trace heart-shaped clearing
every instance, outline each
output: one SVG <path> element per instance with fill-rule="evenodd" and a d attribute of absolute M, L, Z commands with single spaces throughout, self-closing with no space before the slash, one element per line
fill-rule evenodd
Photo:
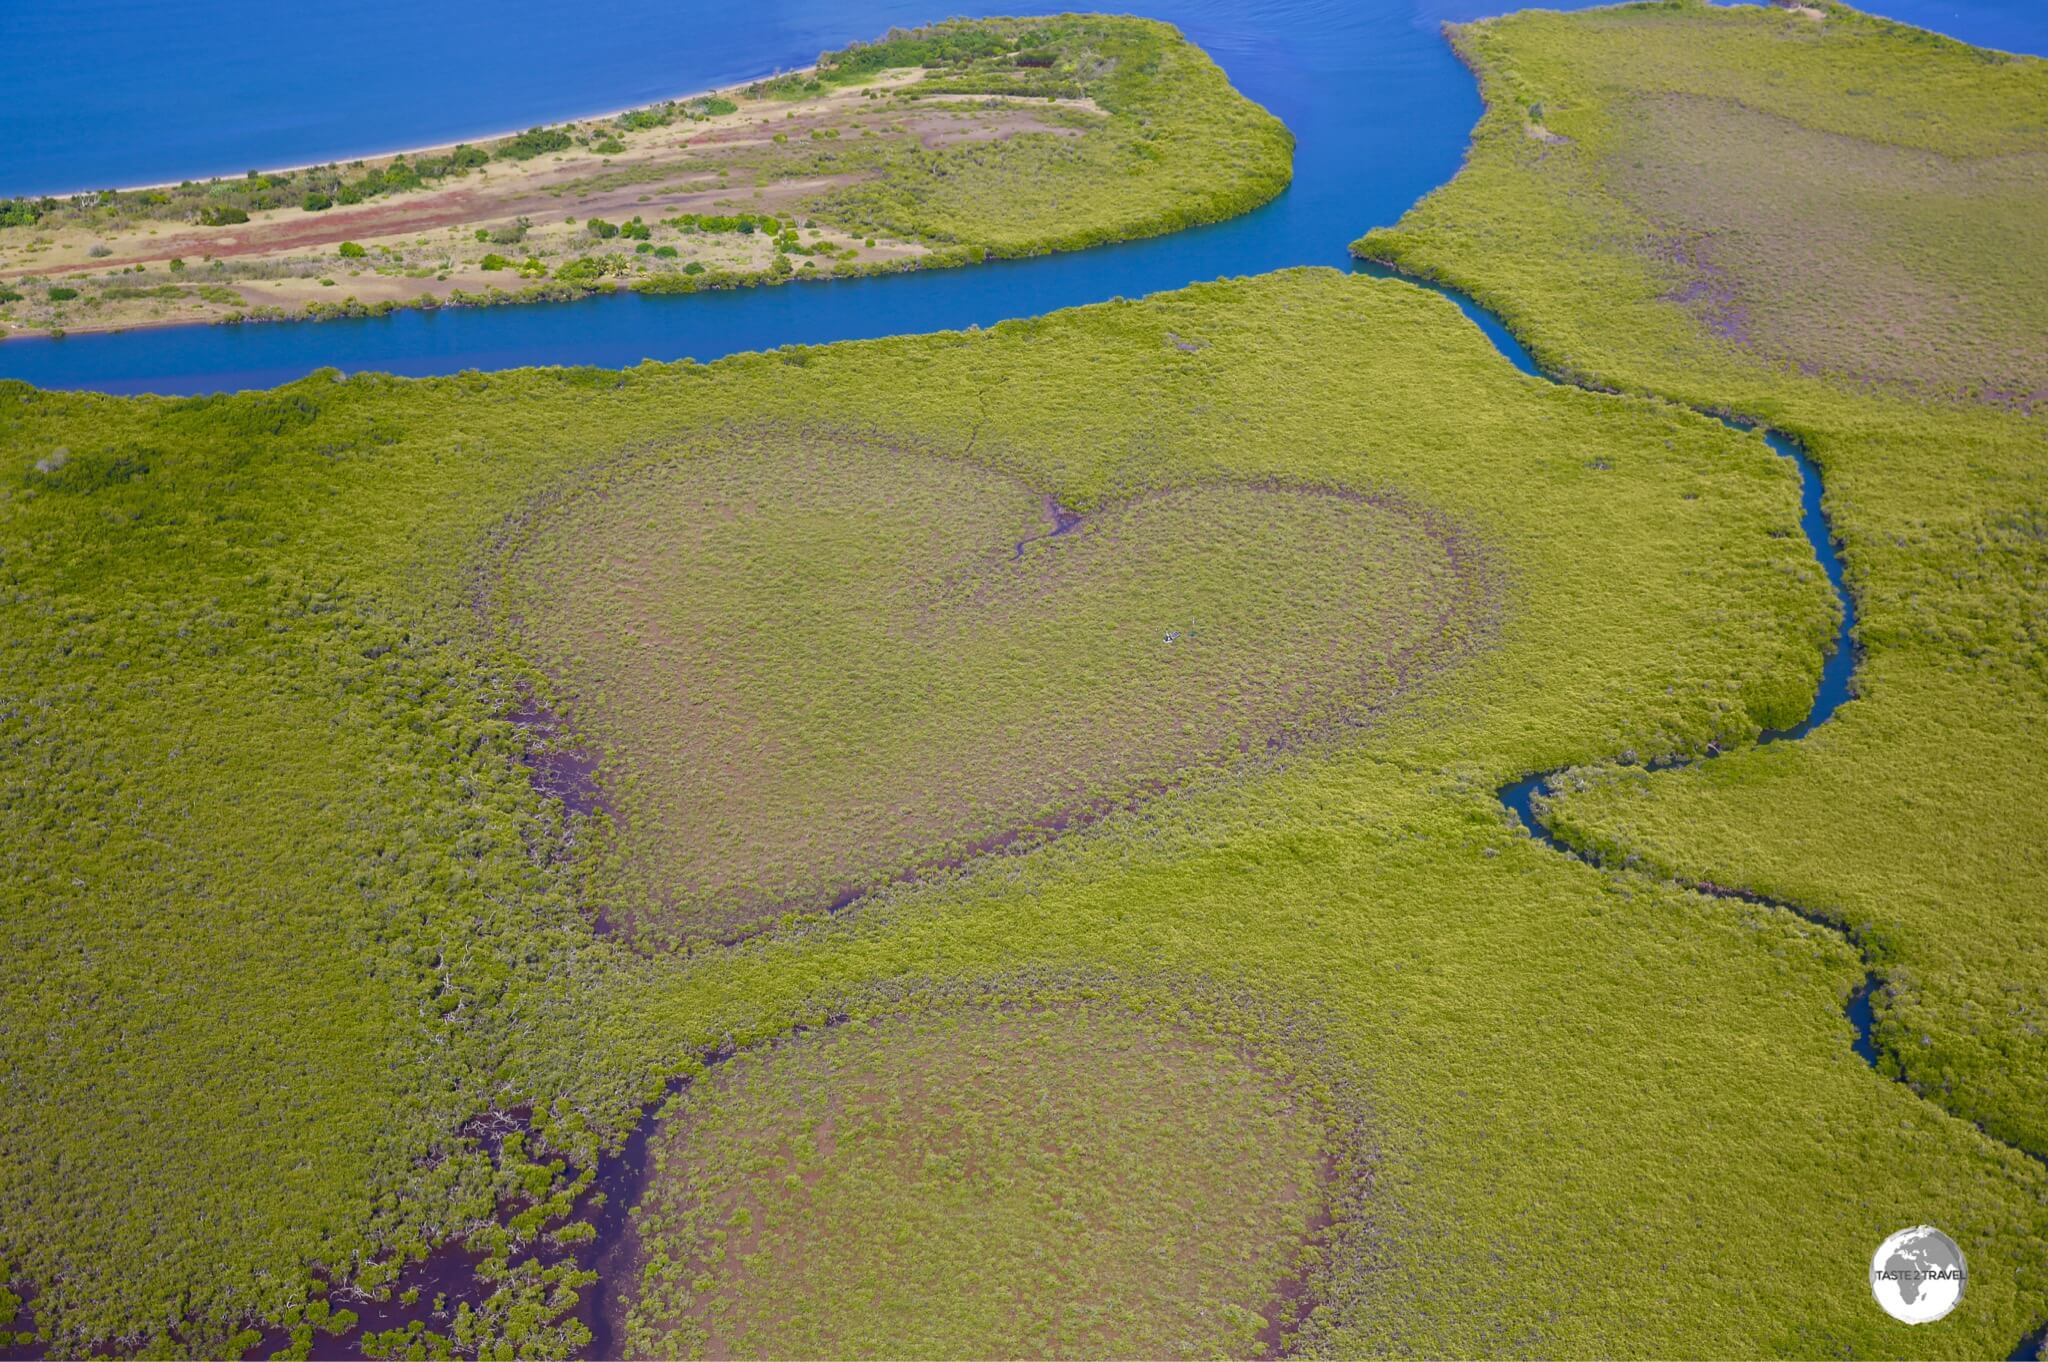
<path fill-rule="evenodd" d="M 501 600 L 523 647 L 559 680 L 581 729 L 603 746 L 636 884 L 610 914 L 668 938 L 729 935 L 788 907 L 820 906 L 896 876 L 1054 830 L 1164 785 L 1185 767 L 1240 759 L 1367 716 L 1465 651 L 1486 590 L 1475 556 L 1444 520 L 1388 497 L 1328 489 L 1222 484 L 1154 491 L 1077 518 L 1011 476 L 970 463 L 849 441 L 763 436 L 615 474 L 539 511 L 509 560 Z"/>
<path fill-rule="evenodd" d="M 1324 1231 L 1347 1196 L 1328 1185 L 1345 1154 L 1339 1108 L 1269 1066 L 1275 1057 L 1223 1032 L 1190 1029 L 1117 1005 L 1046 1009 L 969 1006 L 832 1026 L 739 1055 L 684 1091 L 651 1139 L 649 1187 L 634 1216 L 644 1270 L 619 1273 L 605 1288 L 632 1300 L 622 1332 L 633 1355 L 675 1357 L 1247 1357 L 1278 1346 L 1304 1315 L 1295 1303 L 1332 1249 Z"/>

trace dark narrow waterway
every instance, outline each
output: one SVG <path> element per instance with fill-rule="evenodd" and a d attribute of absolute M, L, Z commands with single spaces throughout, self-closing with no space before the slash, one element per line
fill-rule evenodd
<path fill-rule="evenodd" d="M 1798 444 L 1780 433 L 1763 427 L 1760 432 L 1772 451 L 1796 464 L 1801 482 L 1801 528 L 1834 593 L 1839 609 L 1837 630 L 1827 652 L 1813 702 L 1803 720 L 1788 728 L 1763 730 L 1757 745 L 1801 739 L 1826 722 L 1851 698 L 1859 655 L 1855 635 L 1857 617 L 1855 595 L 1849 590 L 1837 540 L 1827 515 L 1821 471 Z M 1809 907 L 1747 890 L 1703 881 L 1681 881 L 1683 887 L 1715 898 L 1731 898 L 1783 911 L 1841 937 L 1859 951 L 1865 967 L 1864 977 L 1845 1002 L 1843 1012 L 1852 1032 L 1851 1051 L 1876 1073 L 1884 1074 L 1874 1032 L 1874 997 L 1886 983 L 1872 951 L 1853 928 Z M 1554 834 L 1538 803 L 1550 781 L 1568 768 L 1555 768 L 1526 776 L 1499 787 L 1495 795 L 1530 836 L 1552 850 L 1603 871 L 1600 860 Z M 1364 261 L 1357 268 L 1374 276 L 1401 278 L 1448 298 L 1490 338 L 1500 353 L 1521 372 L 1557 383 L 1540 365 L 1501 319 L 1458 291 Z M 2043 1322 L 2017 1342 L 2007 1362 L 2048 1361 L 2048 1322 Z M 1649 763 L 1652 769 L 1666 770 L 1693 763 L 1687 760 L 1668 759 Z M 1755 424 L 1717 416 L 1735 429 L 1756 430 Z M 2035 1151 L 2005 1146 L 2046 1165 L 2048 1158 Z M 1905 1083 L 1904 1069 L 1888 1076 Z M 1712 749 L 1700 761 L 1722 755 Z"/>
<path fill-rule="evenodd" d="M 1829 720 L 1850 697 L 1858 655 L 1854 635 L 1857 619 L 1854 595 L 1849 591 L 1837 541 L 1826 513 L 1821 472 L 1802 448 L 1781 433 L 1764 428 L 1762 436 L 1773 452 L 1795 464 L 1801 481 L 1801 529 L 1829 583 L 1839 607 L 1838 627 L 1826 654 L 1814 699 L 1802 721 L 1788 728 L 1763 731 L 1758 744 L 1800 739 Z M 1489 337 L 1501 354 L 1520 371 L 1556 383 L 1500 318 L 1454 289 L 1401 274 L 1369 261 L 1356 268 L 1379 278 L 1400 278 L 1448 298 Z M 1555 851 L 1596 866 L 1599 862 L 1552 833 L 1537 802 L 1549 782 L 1566 767 L 1531 774 L 1499 787 L 1497 797 L 1530 835 Z M 1874 1020 L 1872 996 L 1882 981 L 1873 967 L 1844 1007 L 1853 1030 L 1852 1049 L 1875 1069 L 1880 1058 L 1872 1035 Z M 1840 923 L 1803 906 L 1738 889 L 1696 881 L 1686 887 L 1718 897 L 1733 897 L 1787 911 L 1850 940 L 1871 960 L 1862 943 Z M 1690 763 L 1668 759 L 1649 763 L 1655 769 L 1667 769 Z M 1718 417 L 1736 429 L 1757 430 L 1753 424 Z"/>

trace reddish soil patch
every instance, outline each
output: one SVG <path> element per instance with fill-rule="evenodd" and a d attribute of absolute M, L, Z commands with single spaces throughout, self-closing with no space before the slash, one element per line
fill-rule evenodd
<path fill-rule="evenodd" d="M 1693 277 L 1677 291 L 1664 295 L 1665 299 L 1686 307 L 1716 336 L 1745 346 L 1751 343 L 1749 312 L 1739 298 L 1733 275 L 1712 260 L 1710 241 L 1691 243 L 1675 239 L 1662 244 L 1658 252 L 1661 257 L 1690 271 Z"/>
<path fill-rule="evenodd" d="M 844 130 L 866 110 L 842 110 L 839 116 L 800 115 L 794 118 L 748 122 L 710 130 L 689 140 L 687 145 L 691 147 L 715 147 L 769 143 L 776 134 L 786 135 L 792 142 L 809 138 L 812 132 L 836 127 Z"/>
<path fill-rule="evenodd" d="M 81 263 L 66 273 L 97 273 L 139 264 L 192 256 L 220 258 L 288 253 L 350 240 L 426 230 L 512 214 L 483 210 L 481 194 L 463 187 L 282 221 L 217 229 L 198 229 L 152 242 L 149 251 Z M 48 267 L 8 270 L 7 276 L 46 272 Z"/>
<path fill-rule="evenodd" d="M 1260 1310 L 1267 1322 L 1257 1335 L 1266 1359 L 1277 1359 L 1289 1354 L 1293 1341 L 1291 1337 L 1307 1319 L 1317 1303 L 1310 1271 L 1298 1269 L 1281 1279 L 1275 1286 L 1273 1298 Z M 1335 1157 L 1326 1154 L 1321 1162 L 1319 1182 L 1323 1197 L 1310 1214 L 1303 1243 L 1326 1255 L 1334 1219 L 1330 1200 L 1339 1179 Z"/>
<path fill-rule="evenodd" d="M 722 184 L 700 189 L 664 189 L 644 183 L 577 196 L 530 191 L 498 197 L 470 188 L 425 193 L 378 204 L 226 230 L 210 229 L 153 241 L 148 251 L 60 267 L 59 274 L 96 273 L 183 257 L 235 258 L 320 252 L 346 241 L 405 235 L 527 216 L 558 214 L 570 206 L 595 216 L 611 212 L 709 212 L 740 191 Z M 874 177 L 871 171 L 781 181 L 770 186 L 750 205 L 754 211 L 772 210 L 808 196 Z M 0 277 L 53 273 L 48 265 L 0 271 Z"/>
<path fill-rule="evenodd" d="M 600 756 L 575 742 L 570 725 L 558 714 L 527 694 L 509 717 L 529 740 L 521 761 L 528 767 L 533 788 L 546 797 L 560 801 L 572 814 L 611 813 L 609 798 L 596 780 Z"/>

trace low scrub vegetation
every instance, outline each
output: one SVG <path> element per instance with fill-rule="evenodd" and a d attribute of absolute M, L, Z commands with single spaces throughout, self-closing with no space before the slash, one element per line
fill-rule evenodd
<path fill-rule="evenodd" d="M 614 904 L 643 933 L 683 940 L 809 907 L 999 842 L 1039 839 L 1170 782 L 1180 770 L 1247 758 L 1371 716 L 1458 659 L 1487 634 L 1493 609 L 1485 546 L 1398 499 L 1321 488 L 1220 483 L 1159 490 L 1076 516 L 1010 475 L 824 431 L 735 435 L 555 498 L 520 542 L 497 602 L 591 739 L 613 752 L 629 851 L 645 878 L 645 908 Z"/>
<path fill-rule="evenodd" d="M 2048 751 L 2033 737 L 2048 706 L 2039 631 L 2048 558 L 2043 373 L 2048 371 L 2048 255 L 2021 245 L 2048 211 L 2048 61 L 1987 52 L 1828 3 L 1802 12 L 1685 3 L 1503 18 L 1457 30 L 1456 42 L 1478 71 L 1489 106 L 1466 170 L 1393 229 L 1367 235 L 1356 250 L 1461 286 L 1501 312 L 1547 363 L 1572 376 L 1761 419 L 1798 437 L 1824 469 L 1833 519 L 1861 614 L 1857 698 L 1811 738 L 1658 774 L 1634 766 L 1579 773 L 1554 813 L 1569 838 L 1615 861 L 1768 893 L 1841 921 L 1881 962 L 1876 1031 L 1885 1067 L 1930 1099 L 2038 1155 L 2048 1154 L 2048 858 Z"/>
<path fill-rule="evenodd" d="M 1332 1209 L 1324 1170 L 1365 1173 L 1344 1116 L 1275 1072 L 1252 1042 L 1195 1019 L 1178 1000 L 1165 1023 L 1121 999 L 1048 1006 L 1026 994 L 1008 1006 L 986 998 L 938 1011 L 921 995 L 914 1014 L 852 1018 L 731 1059 L 666 1109 L 637 1223 L 644 1266 L 633 1288 L 626 1347 L 634 1356 L 1249 1356 L 1296 1320 L 1284 1285 L 1303 1290 L 1314 1266 L 1326 1260 Z"/>
<path fill-rule="evenodd" d="M 1274 1273 L 1307 1270 L 1313 1305 L 1285 1329 L 1304 1353 L 1911 1352 L 1980 1357 L 2032 1324 L 2048 1261 L 2047 1174 L 1904 1088 L 1873 1077 L 1840 1011 L 1862 965 L 1837 937 L 1785 913 L 1601 873 L 1531 842 L 1492 794 L 1521 772 L 1644 752 L 1739 744 L 1804 712 L 1832 624 L 1832 600 L 1797 528 L 1797 481 L 1760 439 L 1652 399 L 1561 390 L 1518 374 L 1443 300 L 1401 284 L 1304 270 L 979 331 L 741 356 L 715 364 L 529 371 L 409 381 L 328 371 L 273 392 L 176 401 L 0 388 L 0 842 L 14 904 L 12 985 L 0 994 L 0 1253 L 53 1353 L 216 1354 L 358 1347 L 318 1332 L 342 1307 L 366 1316 L 431 1245 L 468 1243 L 479 1281 L 377 1348 L 564 1355 L 594 1294 L 642 1332 L 614 1330 L 613 1346 L 684 1352 L 710 1337 L 856 1351 L 878 1324 L 911 1320 L 910 1289 L 878 1307 L 788 1255 L 801 1246 L 843 1262 L 845 1227 L 807 1214 L 770 1121 L 828 1110 L 812 1080 L 841 1074 L 880 1103 L 856 1115 L 873 1145 L 809 1142 L 820 1204 L 861 1206 L 875 1177 L 901 1190 L 881 1232 L 909 1287 L 931 1264 L 988 1264 L 961 1297 L 985 1313 L 1004 1282 L 1075 1312 L 1007 1336 L 1266 1352 Z M 803 676 L 836 662 L 880 705 L 930 696 L 955 740 L 970 737 L 952 658 L 994 677 L 983 739 L 1041 785 L 1093 735 L 1060 728 L 1051 756 L 1005 729 L 1059 719 L 1014 703 L 1007 670 L 1051 672 L 1112 724 L 1136 707 L 1162 769 L 1184 759 L 1146 668 L 1192 665 L 1180 695 L 1196 733 L 1272 731 L 1181 647 L 1252 650 L 1241 635 L 1244 592 L 1278 590 L 1313 564 L 1334 598 L 1281 609 L 1302 688 L 1288 703 L 1337 700 L 1315 630 L 1362 618 L 1397 671 L 1408 617 L 1479 573 L 1470 647 L 1302 742 L 1175 770 L 1169 785 L 1058 836 L 986 851 L 826 915 L 796 906 L 729 946 L 605 928 L 649 888 L 637 822 L 667 779 L 660 762 L 697 754 L 607 715 L 696 563 L 720 598 L 771 612 L 718 625 Z M 698 1083 L 658 1133 L 665 1168 L 646 1214 L 670 1263 L 651 1278 L 599 1253 L 599 1281 L 543 1264 L 599 1230 L 589 1173 L 675 1081 Z M 1973 1270 L 1963 1305 L 1908 1339 L 1863 1286 L 1872 1246 L 1908 1217 L 1935 1221 L 1964 1244 Z M 847 599 L 858 583 L 915 582 L 878 606 L 881 619 L 1001 636 L 896 655 L 800 602 Z M 1216 580 L 1199 562 L 1160 566 L 1131 533 L 1140 511 L 1229 528 L 1245 582 Z M 961 1181 L 1000 1167 L 1042 1219 L 982 1239 L 957 1200 Z M 1070 533 L 960 559 L 940 510 L 1006 536 L 1043 507 L 1090 518 Z M 684 656 L 725 751 L 751 759 L 721 708 L 795 706 Z M 513 621 L 496 594 L 568 570 L 582 597 L 549 620 Z M 580 744 L 597 763 L 595 800 L 537 789 L 529 763 Z M 817 743 L 825 821 L 856 807 L 826 725 L 782 730 Z M 1071 560 L 1109 579 L 1065 586 L 1098 631 L 1036 624 Z M 1060 1240 L 1057 1188 L 1130 1220 Z M 1306 1200 L 1335 1210 L 1329 1272 L 1299 1257 Z M 911 1104 L 921 1072 L 955 1090 L 986 1127 Z M 732 1149 L 691 1140 L 695 1118 L 786 1164 L 779 1183 Z M 1072 1089 L 1016 1112 L 1030 1073 L 1072 1073 Z M 1050 1285 L 1028 1275 L 1034 1244 L 1072 1242 Z M 1181 1271 L 1213 1290 L 1214 1316 L 1159 1283 Z M 752 535 L 767 551 L 749 580 L 720 545 Z M 1147 1121 L 1182 1161 L 1134 1164 Z M 562 696 L 568 729 L 534 727 L 533 706 Z M 689 1188 L 729 1199 L 722 1224 L 698 1217 Z M 1459 550 L 1429 549 L 1414 524 L 1454 526 Z M 1114 696 L 1126 636 L 1139 695 Z M 1011 1147 L 1005 1129 L 1042 1133 L 1057 1151 Z M 763 814 L 778 856 L 799 822 Z"/>
<path fill-rule="evenodd" d="M 846 80 L 900 57 L 930 68 L 905 96 L 1089 100 L 1109 116 L 1078 123 L 1079 136 L 1030 137 L 954 145 L 902 155 L 885 176 L 833 191 L 817 203 L 817 215 L 855 236 L 882 235 L 979 249 L 996 256 L 1036 254 L 1169 231 L 1240 214 L 1280 193 L 1290 178 L 1292 139 L 1279 121 L 1233 92 L 1224 75 L 1204 54 L 1167 25 L 1131 19 L 1065 16 L 1050 20 L 955 21 L 821 58 L 820 79 Z"/>

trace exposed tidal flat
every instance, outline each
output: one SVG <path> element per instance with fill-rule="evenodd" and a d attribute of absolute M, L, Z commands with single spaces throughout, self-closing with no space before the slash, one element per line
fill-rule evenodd
<path fill-rule="evenodd" d="M 59 1348 L 328 1351 L 359 1316 L 418 1325 L 371 1350 L 561 1353 L 593 1325 L 603 1350 L 946 1353 L 995 1337 L 1011 1352 L 2000 1354 L 2042 1317 L 2041 1173 L 1878 1034 L 1898 1083 L 1872 1081 L 1841 1013 L 1882 937 L 1685 889 L 1706 874 L 1556 827 L 1609 868 L 1588 868 L 1519 833 L 1493 792 L 1526 772 L 1574 768 L 1568 784 L 1700 779 L 1825 711 L 1833 721 L 1768 753 L 1803 754 L 1878 696 L 1829 707 L 1842 615 L 1802 527 L 1801 479 L 1758 438 L 1664 401 L 1552 387 L 1514 373 L 1446 303 L 1403 285 L 1312 270 L 961 333 L 672 366 L 462 376 L 423 384 L 323 373 L 275 393 L 177 404 L 5 390 L 8 695 L 10 870 L 39 916 L 10 1015 L 9 1167 L 6 1266 Z M 1910 1336 L 1871 1307 L 1862 1273 L 1872 1243 L 1920 1218 L 1946 1225 L 1972 1254 L 1966 1307 Z M 594 753 L 601 802 L 540 798 L 528 773 L 539 711 Z M 466 1233 L 475 1271 L 449 1306 L 360 1296 L 420 1281 L 400 1259 Z M 1100 803 L 1087 825 L 956 856 L 965 822 L 1013 828 Z M 600 1157 L 674 1092 L 633 1180 Z M 906 844 L 864 859 L 866 802 Z M 773 803 L 749 884 L 747 802 Z M 1864 555 L 1830 484 L 1859 605 Z M 590 1188 L 630 1190 L 642 1213 L 623 1226 Z M 1781 421 L 1780 409 L 1680 394 L 1693 405 Z M 819 911 L 840 876 L 867 890 L 844 913 Z M 736 809 L 730 833 L 692 844 L 709 808 Z M 263 983 L 229 1000 L 193 985 L 226 974 Z M 1720 752 L 1689 775 L 1641 763 Z"/>

